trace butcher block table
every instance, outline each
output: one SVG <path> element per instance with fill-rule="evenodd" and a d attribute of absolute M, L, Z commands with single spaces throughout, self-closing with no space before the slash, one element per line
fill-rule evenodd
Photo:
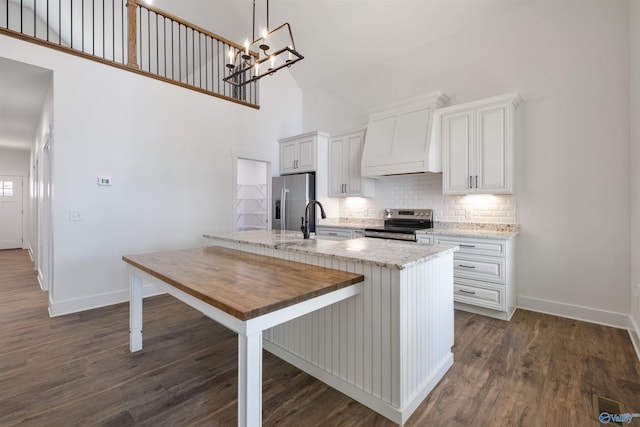
<path fill-rule="evenodd" d="M 262 406 L 262 331 L 348 298 L 359 293 L 364 276 L 357 274 L 219 247 L 209 247 L 197 249 L 126 256 L 122 258 L 130 266 L 130 351 L 142 351 L 142 282 L 151 283 L 230 329 L 238 334 L 238 426 L 261 426 Z"/>

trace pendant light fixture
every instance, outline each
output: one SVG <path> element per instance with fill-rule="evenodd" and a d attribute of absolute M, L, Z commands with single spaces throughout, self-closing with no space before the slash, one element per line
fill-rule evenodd
<path fill-rule="evenodd" d="M 243 50 L 230 46 L 227 55 L 227 68 L 230 74 L 222 80 L 228 83 L 240 87 L 257 80 L 265 76 L 270 75 L 285 67 L 289 67 L 304 58 L 296 49 L 289 23 L 285 23 L 270 31 L 269 22 L 269 0 L 266 0 L 266 26 L 259 38 L 255 36 L 256 25 L 255 18 L 256 9 L 255 0 L 253 0 L 253 23 L 252 34 L 253 42 L 245 41 Z"/>

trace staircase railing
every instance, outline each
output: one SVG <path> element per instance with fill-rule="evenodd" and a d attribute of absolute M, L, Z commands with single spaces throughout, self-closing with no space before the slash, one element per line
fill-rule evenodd
<path fill-rule="evenodd" d="M 230 50 L 245 49 L 242 46 L 138 0 L 0 0 L 0 33 L 32 42 L 187 88 L 258 109 L 258 82 L 252 82 L 242 87 L 231 85 L 222 80 L 227 72 L 225 61 Z"/>

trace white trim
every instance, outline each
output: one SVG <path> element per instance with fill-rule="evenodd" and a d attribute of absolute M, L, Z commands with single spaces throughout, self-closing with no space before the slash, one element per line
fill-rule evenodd
<path fill-rule="evenodd" d="M 582 321 L 623 329 L 627 329 L 629 316 L 626 314 L 607 311 L 594 308 L 575 305 L 519 295 L 518 298 L 518 308 Z"/>
<path fill-rule="evenodd" d="M 54 317 L 103 307 L 130 301 L 130 290 L 127 288 L 118 291 L 95 295 L 58 301 L 54 301 L 50 302 L 49 311 L 49 316 Z M 143 287 L 143 297 L 147 297 L 164 294 L 164 292 L 153 285 L 146 283 Z"/>
<path fill-rule="evenodd" d="M 629 315 L 628 327 L 628 331 L 637 356 L 640 362 L 640 328 L 633 317 Z"/>

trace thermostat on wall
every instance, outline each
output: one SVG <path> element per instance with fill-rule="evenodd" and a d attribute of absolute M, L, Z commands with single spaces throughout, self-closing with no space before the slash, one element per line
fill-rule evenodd
<path fill-rule="evenodd" d="M 103 186 L 110 186 L 111 184 L 111 177 L 99 176 L 97 179 L 97 184 Z"/>

